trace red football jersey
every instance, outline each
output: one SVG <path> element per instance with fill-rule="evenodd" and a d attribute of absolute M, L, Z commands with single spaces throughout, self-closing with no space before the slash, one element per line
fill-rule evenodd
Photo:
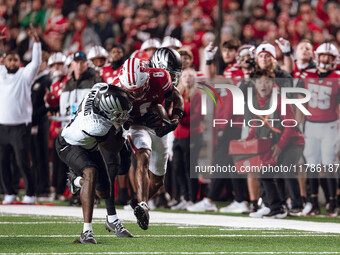
<path fill-rule="evenodd" d="M 110 84 L 113 82 L 114 78 L 118 76 L 120 71 L 122 67 L 122 66 L 115 70 L 114 71 L 110 65 L 108 65 L 103 67 L 102 66 L 101 73 L 101 77 L 105 83 Z"/>
<path fill-rule="evenodd" d="M 69 77 L 65 76 L 64 77 L 61 81 L 59 80 L 54 83 L 49 87 L 51 88 L 50 92 L 46 93 L 45 98 L 46 102 L 50 105 L 49 106 L 54 108 L 59 107 L 59 102 L 62 91 L 65 84 Z"/>
<path fill-rule="evenodd" d="M 132 108 L 131 116 L 136 120 L 148 112 L 148 108 L 152 103 L 163 104 L 166 94 L 171 93 L 172 89 L 173 89 L 172 84 L 171 78 L 168 72 L 160 68 L 149 68 L 147 69 L 150 74 L 149 84 L 150 88 L 146 95 L 140 100 L 136 101 L 132 101 L 133 105 L 133 110 Z M 113 85 L 122 87 L 120 83 L 119 84 L 119 79 L 114 79 Z"/>
<path fill-rule="evenodd" d="M 303 78 L 305 88 L 309 90 L 313 94 L 308 104 L 307 110 L 313 115 L 307 116 L 306 117 L 308 120 L 316 122 L 329 122 L 334 121 L 338 119 L 338 108 L 340 92 L 340 71 L 334 71 L 329 75 L 325 78 L 320 78 L 317 69 L 309 69 L 304 72 L 301 76 L 302 80 Z"/>

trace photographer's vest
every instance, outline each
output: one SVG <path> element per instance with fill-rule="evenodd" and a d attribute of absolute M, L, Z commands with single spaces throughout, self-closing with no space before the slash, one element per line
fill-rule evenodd
<path fill-rule="evenodd" d="M 260 123 L 264 123 L 262 127 L 256 127 L 255 130 L 255 137 L 258 138 L 266 138 L 268 137 L 272 139 L 272 144 L 276 144 L 279 140 L 281 136 L 283 131 L 283 127 L 281 126 L 281 122 L 280 115 L 277 109 L 272 113 L 272 114 L 264 116 L 260 115 L 254 115 L 253 113 L 253 118 L 251 118 L 257 120 L 255 121 L 257 122 L 253 121 L 252 125 L 260 125 Z M 268 110 L 270 107 L 272 103 L 272 96 L 267 100 L 266 104 L 262 107 L 259 106 L 257 95 L 253 95 L 253 105 L 255 109 L 260 110 Z M 276 121 L 268 121 L 268 119 L 276 119 Z M 250 112 L 248 108 L 247 111 L 249 111 Z"/>

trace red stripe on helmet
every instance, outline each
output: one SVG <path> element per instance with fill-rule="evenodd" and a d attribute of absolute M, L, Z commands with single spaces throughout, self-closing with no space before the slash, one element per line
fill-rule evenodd
<path fill-rule="evenodd" d="M 130 76 L 130 65 L 131 59 L 128 59 L 127 66 L 128 81 L 129 85 L 131 83 Z"/>
<path fill-rule="evenodd" d="M 132 74 L 132 78 L 133 84 L 136 84 L 135 75 L 134 74 L 136 70 L 134 70 L 134 68 L 135 60 L 137 59 L 133 58 L 132 61 L 132 70 L 133 70 Z"/>

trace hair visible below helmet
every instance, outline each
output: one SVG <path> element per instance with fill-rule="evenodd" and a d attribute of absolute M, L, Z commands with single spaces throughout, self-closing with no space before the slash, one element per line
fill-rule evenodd
<path fill-rule="evenodd" d="M 108 52 L 101 46 L 94 46 L 92 47 L 91 47 L 87 55 L 88 59 L 91 60 L 97 58 L 105 58 L 105 60 L 108 56 Z"/>
<path fill-rule="evenodd" d="M 182 60 L 180 55 L 176 50 L 169 48 L 164 47 L 156 50 L 154 54 L 151 59 L 151 66 L 154 68 L 160 68 L 165 70 L 170 74 L 172 81 L 172 85 L 177 86 L 182 70 Z"/>
<path fill-rule="evenodd" d="M 130 111 L 132 110 L 132 105 L 126 92 L 122 89 L 116 86 L 109 85 L 105 83 L 98 83 L 93 86 L 93 89 L 98 89 L 98 92 L 94 101 L 94 107 L 98 110 L 111 121 L 118 124 L 124 124 L 128 120 Z"/>
<path fill-rule="evenodd" d="M 148 91 L 150 87 L 149 82 L 150 75 L 147 69 L 146 63 L 137 58 L 128 58 L 124 63 L 119 75 L 119 79 L 121 84 L 126 91 L 128 91 L 130 96 L 135 100 L 141 100 L 145 95 Z"/>
<path fill-rule="evenodd" d="M 238 49 L 236 59 L 239 65 L 243 56 L 249 55 L 253 60 L 255 57 L 255 47 L 252 45 L 247 44 L 242 46 Z"/>
<path fill-rule="evenodd" d="M 324 43 L 320 45 L 315 52 L 316 57 L 317 61 L 317 66 L 320 68 L 327 70 L 334 70 L 336 67 L 336 62 L 339 55 L 339 53 L 337 49 L 333 44 L 329 43 Z M 326 63 L 320 63 L 319 57 L 323 54 L 330 55 L 334 57 L 334 59 L 332 63 L 324 64 Z"/>
<path fill-rule="evenodd" d="M 66 60 L 66 56 L 62 53 L 60 52 L 59 52 L 52 54 L 48 59 L 48 66 L 52 66 L 53 64 L 60 63 L 64 64 Z"/>

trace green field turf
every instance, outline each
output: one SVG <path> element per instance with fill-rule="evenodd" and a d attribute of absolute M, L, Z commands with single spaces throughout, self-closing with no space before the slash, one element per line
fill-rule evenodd
<path fill-rule="evenodd" d="M 84 245 L 73 242 L 79 237 L 82 230 L 82 220 L 78 218 L 33 216 L 27 216 L 0 214 L 0 254 L 10 253 L 55 254 L 340 254 L 340 234 L 333 234 L 288 230 L 256 229 L 236 229 L 221 227 L 216 227 L 162 224 L 150 224 L 149 230 L 145 231 L 141 230 L 136 223 L 124 222 L 124 224 L 130 232 L 134 234 L 135 238 L 118 238 L 104 229 L 104 219 L 94 219 L 93 229 L 98 245 Z"/>

